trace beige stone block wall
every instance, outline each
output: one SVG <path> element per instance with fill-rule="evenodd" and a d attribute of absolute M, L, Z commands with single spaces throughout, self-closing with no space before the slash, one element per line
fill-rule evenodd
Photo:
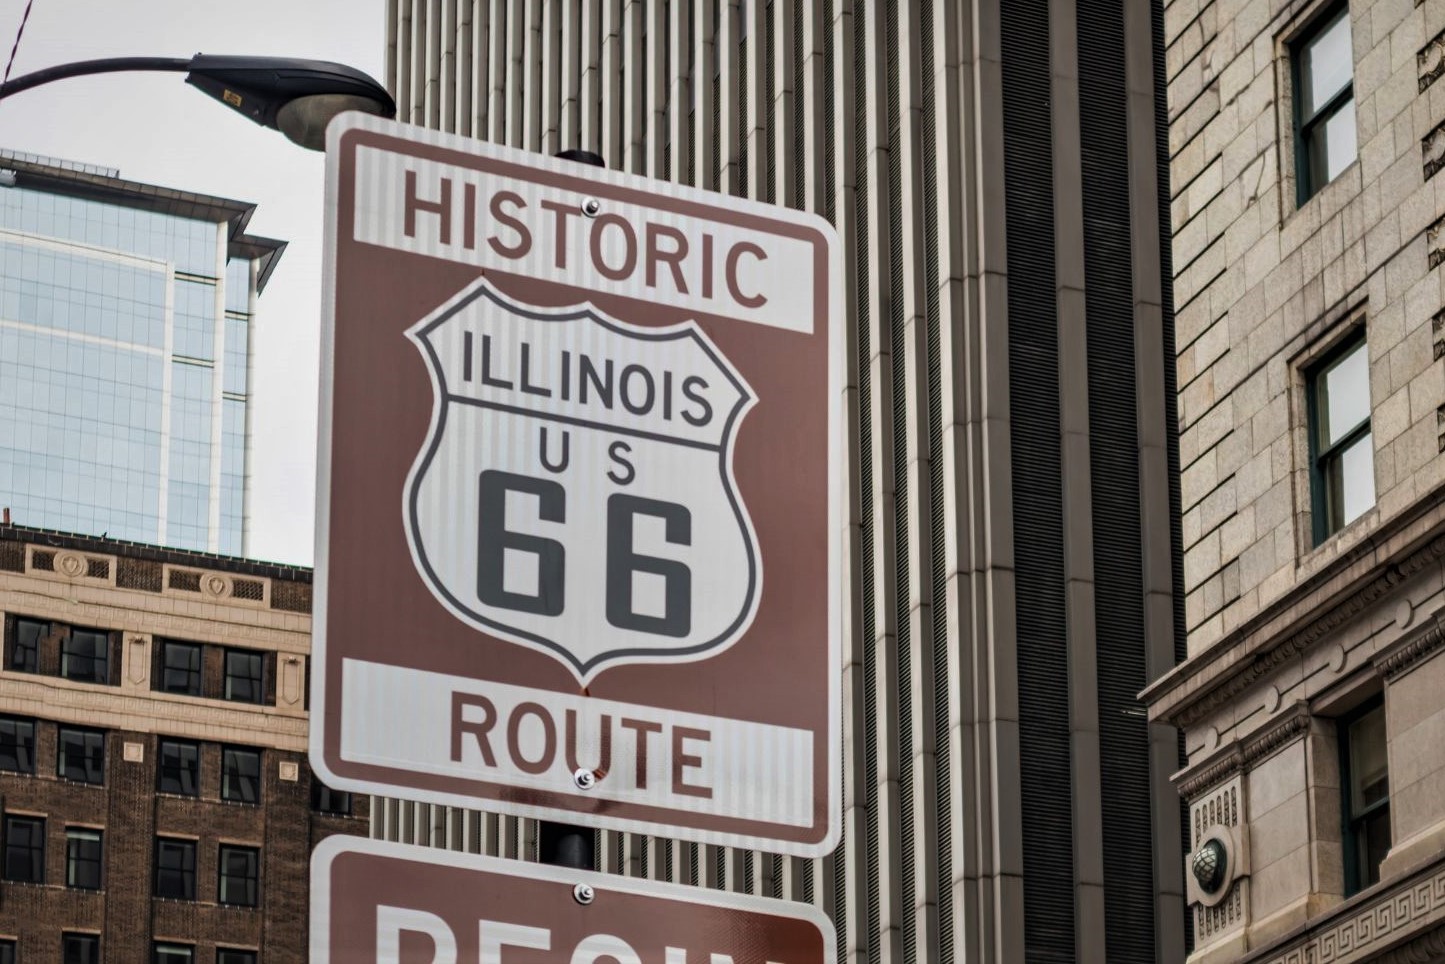
<path fill-rule="evenodd" d="M 1306 778 L 1306 742 L 1302 738 L 1253 766 L 1246 780 L 1251 848 L 1251 944 L 1260 925 L 1283 932 L 1303 920 L 1311 888 L 1310 837 L 1310 800 Z"/>
<path fill-rule="evenodd" d="M 1404 870 L 1423 859 L 1439 855 L 1445 848 L 1445 697 L 1445 653 L 1438 653 L 1390 681 L 1386 691 L 1386 710 L 1389 745 L 1389 779 L 1393 847 L 1384 867 L 1386 874 Z"/>
<path fill-rule="evenodd" d="M 1418 54 L 1445 26 L 1445 3 L 1404 0 L 1351 0 L 1359 152 L 1357 162 L 1303 205 L 1296 207 L 1287 40 L 1322 4 L 1243 0 L 1171 0 L 1165 11 L 1169 100 L 1186 606 L 1190 655 L 1205 649 L 1445 480 L 1436 412 L 1445 400 L 1445 366 L 1435 358 L 1431 318 L 1445 305 L 1439 272 L 1430 268 L 1426 230 L 1445 213 L 1445 177 L 1424 177 L 1421 140 L 1445 118 L 1445 79 L 1421 93 Z M 1312 545 L 1302 365 L 1330 338 L 1361 317 L 1369 335 L 1377 507 L 1319 548 Z"/>

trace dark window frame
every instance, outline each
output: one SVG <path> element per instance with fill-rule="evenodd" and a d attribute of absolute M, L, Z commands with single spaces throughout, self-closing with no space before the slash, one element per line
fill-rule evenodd
<path fill-rule="evenodd" d="M 159 667 L 158 691 L 175 695 L 199 696 L 203 695 L 203 682 L 204 648 L 202 644 L 176 640 L 162 640 Z M 194 666 L 178 667 L 170 665 L 172 653 L 184 652 L 188 653 Z M 186 682 L 185 688 L 175 688 L 170 685 L 172 673 L 185 674 Z"/>
<path fill-rule="evenodd" d="M 216 964 L 257 964 L 258 958 L 258 953 L 255 949 L 240 948 L 218 947 L 216 951 Z"/>
<path fill-rule="evenodd" d="M 62 936 L 62 961 L 66 964 L 76 960 L 80 961 L 84 964 L 99 964 L 101 959 L 100 952 L 100 935 L 91 933 L 81 933 L 65 932 Z M 75 958 L 71 956 L 72 946 L 79 946 L 88 947 L 89 951 L 83 957 Z"/>
<path fill-rule="evenodd" d="M 1305 47 L 1332 26 L 1341 14 L 1348 19 L 1351 13 L 1347 0 L 1331 5 L 1313 18 L 1288 46 L 1290 66 L 1293 116 L 1292 120 L 1296 182 L 1296 208 L 1301 207 L 1330 182 L 1314 184 L 1311 174 L 1310 138 L 1318 127 L 1326 123 L 1349 101 L 1354 100 L 1353 77 L 1354 62 L 1351 63 L 1350 80 L 1324 104 L 1319 106 L 1307 117 L 1303 113 L 1304 93 L 1302 82 L 1303 68 L 1302 58 Z M 1356 160 L 1358 156 L 1359 144 L 1356 144 Z"/>
<path fill-rule="evenodd" d="M 155 840 L 154 855 L 153 896 L 164 899 L 195 901 L 197 897 L 197 841 L 192 839 L 157 836 Z M 161 857 L 166 848 L 173 848 L 181 857 L 178 866 L 165 866 Z M 179 887 L 163 886 L 163 874 L 176 874 Z M 166 891 L 180 890 L 179 894 Z"/>
<path fill-rule="evenodd" d="M 73 889 L 96 891 L 104 889 L 104 830 L 86 827 L 66 827 L 66 887 Z M 92 836 L 95 847 L 95 853 L 93 857 L 87 855 L 77 856 L 75 844 L 78 840 L 84 839 L 81 835 Z M 76 882 L 78 875 L 77 870 L 79 866 L 94 867 L 94 884 Z"/>
<path fill-rule="evenodd" d="M 71 626 L 61 643 L 58 674 L 60 678 L 78 682 L 100 685 L 108 685 L 110 681 L 110 634 L 100 630 Z M 89 654 L 73 652 L 72 648 L 78 644 L 78 637 L 86 638 L 95 643 L 95 647 Z M 71 671 L 71 660 L 79 666 L 89 665 L 89 674 L 82 674 Z"/>
<path fill-rule="evenodd" d="M 0 939 L 0 964 L 17 964 L 18 960 L 17 951 L 17 943 L 15 939 L 5 938 L 7 939 Z"/>
<path fill-rule="evenodd" d="M 1367 328 L 1362 323 L 1352 329 L 1310 365 L 1306 372 L 1307 428 L 1309 460 L 1309 476 L 1313 545 L 1318 546 L 1350 524 L 1344 521 L 1339 527 L 1332 527 L 1332 516 L 1329 495 L 1329 470 L 1333 462 L 1362 437 L 1372 432 L 1373 410 L 1367 398 L 1367 416 L 1331 444 L 1322 449 L 1320 440 L 1321 415 L 1319 401 L 1324 378 L 1336 363 L 1361 347 L 1365 351 L 1367 374 L 1365 391 L 1369 392 Z M 1371 468 L 1373 473 L 1375 454 L 1371 451 Z"/>
<path fill-rule="evenodd" d="M 45 884 L 46 864 L 45 858 L 47 827 L 46 818 L 27 815 L 6 813 L 3 817 L 3 851 L 0 855 L 0 879 L 10 882 L 20 883 Z M 16 849 L 16 828 L 18 824 L 27 824 L 39 832 L 29 836 L 29 844 L 22 849 L 28 851 L 28 858 L 31 868 L 38 871 L 31 876 L 11 876 L 12 849 Z"/>
<path fill-rule="evenodd" d="M 1350 897 L 1374 883 L 1367 881 L 1368 870 L 1360 865 L 1358 849 L 1362 828 L 1373 817 L 1382 814 L 1388 819 L 1391 800 L 1388 765 L 1386 771 L 1386 793 L 1383 799 L 1366 806 L 1358 814 L 1352 811 L 1353 774 L 1349 738 L 1350 728 L 1363 717 L 1384 707 L 1384 694 L 1376 694 L 1337 720 L 1337 737 L 1340 769 L 1343 864 L 1345 897 Z"/>
<path fill-rule="evenodd" d="M 263 754 L 260 748 L 231 745 L 223 745 L 221 753 L 221 784 L 220 797 L 222 801 L 252 805 L 261 804 L 262 788 Z M 237 790 L 232 789 L 232 771 L 227 762 L 231 759 L 240 759 L 240 754 L 251 754 L 255 760 L 255 769 L 253 781 L 253 799 L 247 799 L 244 793 L 239 791 L 239 786 L 244 786 L 244 781 L 239 785 Z M 234 778 L 241 781 L 245 780 L 247 775 L 238 772 Z"/>
<path fill-rule="evenodd" d="M 218 851 L 217 878 L 217 903 L 226 906 L 255 908 L 260 905 L 260 848 L 233 844 L 220 844 Z M 249 858 L 249 865 L 240 876 L 229 873 L 228 857 L 234 854 Z M 230 888 L 238 886 L 242 888 L 241 900 L 227 899 Z"/>
<path fill-rule="evenodd" d="M 154 941 L 152 947 L 152 953 L 151 958 L 152 964 L 194 964 L 195 958 L 195 946 L 171 941 Z"/>
<path fill-rule="evenodd" d="M 336 816 L 352 816 L 354 812 L 354 798 L 350 792 L 332 789 L 313 775 L 311 808 L 314 812 Z"/>
<path fill-rule="evenodd" d="M 198 797 L 200 789 L 200 744 L 194 741 L 162 737 L 157 740 L 157 761 L 156 782 L 157 792 L 189 797 Z M 166 752 L 170 747 L 191 752 L 194 765 L 191 775 L 192 779 L 192 788 L 188 793 L 184 787 L 184 781 L 180 775 L 186 773 L 182 766 L 167 767 Z M 167 786 L 167 776 L 171 771 L 177 774 L 175 787 Z"/>
<path fill-rule="evenodd" d="M 0 717 L 0 771 L 12 773 L 33 775 L 35 771 L 37 734 L 36 720 L 32 718 L 6 715 Z M 21 728 L 28 728 L 29 732 L 28 742 L 19 735 Z M 7 726 L 13 728 L 13 738 L 4 731 Z M 13 757 L 15 766 L 7 766 L 5 761 Z M 21 766 L 22 762 L 27 762 L 29 766 Z"/>
<path fill-rule="evenodd" d="M 84 727 L 62 726 L 57 729 L 56 756 L 56 775 L 69 781 L 91 785 L 103 786 L 105 782 L 105 754 L 106 732 Z M 84 738 L 80 771 L 84 776 L 75 777 L 67 766 L 67 735 L 79 735 Z M 93 744 L 98 750 L 98 763 L 93 774 L 91 763 L 96 762 L 92 758 Z M 92 774 L 97 778 L 91 779 Z"/>
<path fill-rule="evenodd" d="M 39 672 L 40 642 L 53 632 L 53 624 L 47 621 L 23 617 L 17 617 L 14 624 L 14 636 L 11 642 L 9 658 L 6 664 L 6 668 L 13 671 L 33 674 Z M 22 645 L 22 637 L 26 626 L 41 627 L 31 643 Z M 28 659 L 23 655 L 28 653 Z"/>
<path fill-rule="evenodd" d="M 262 651 L 228 647 L 223 650 L 222 698 L 228 701 L 259 705 L 266 705 L 265 668 L 265 655 Z M 232 673 L 231 662 L 233 656 L 254 659 L 256 663 L 256 672 L 254 676 L 242 676 Z M 232 679 L 245 680 L 253 688 L 254 698 L 249 698 L 233 695 Z"/>

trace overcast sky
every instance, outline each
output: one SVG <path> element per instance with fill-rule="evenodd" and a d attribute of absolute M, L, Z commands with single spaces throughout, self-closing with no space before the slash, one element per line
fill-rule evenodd
<path fill-rule="evenodd" d="M 254 441 L 250 556 L 310 566 L 313 554 L 314 486 L 323 178 L 323 156 L 294 146 L 278 133 L 259 127 L 186 85 L 181 74 L 114 74 L 59 82 L 0 101 L 0 146 L 117 168 L 124 178 L 253 202 L 259 206 L 247 230 L 291 242 L 260 301 L 255 343 L 256 382 L 252 385 Z M 188 57 L 196 53 L 293 56 L 346 62 L 384 81 L 384 0 L 248 0 L 244 5 L 206 0 L 35 0 L 11 76 L 70 61 L 115 56 Z M 0 71 L 14 41 L 24 2 L 0 3 Z"/>

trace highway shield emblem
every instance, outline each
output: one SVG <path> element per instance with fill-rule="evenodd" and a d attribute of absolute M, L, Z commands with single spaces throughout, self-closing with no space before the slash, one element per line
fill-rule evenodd
<path fill-rule="evenodd" d="M 480 279 L 406 332 L 427 363 L 435 396 L 430 431 L 409 472 L 402 509 L 413 562 L 429 589 L 455 616 L 482 632 L 546 653 L 568 666 L 583 684 L 611 665 L 695 660 L 717 654 L 745 633 L 757 609 L 763 575 L 754 527 L 733 481 L 733 450 L 740 424 L 757 399 L 748 385 L 695 322 L 648 328 L 606 316 L 590 305 L 547 310 L 515 303 Z"/>

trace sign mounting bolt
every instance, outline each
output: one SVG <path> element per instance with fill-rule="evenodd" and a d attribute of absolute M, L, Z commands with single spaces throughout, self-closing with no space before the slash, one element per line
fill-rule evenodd
<path fill-rule="evenodd" d="M 585 791 L 590 790 L 595 787 L 597 780 L 596 776 L 593 771 L 583 768 L 579 768 L 573 773 L 574 782 L 577 788 Z"/>
<path fill-rule="evenodd" d="M 600 202 L 597 198 L 588 197 L 583 200 L 580 205 L 581 214 L 589 218 L 594 218 L 601 213 L 602 207 Z"/>
<path fill-rule="evenodd" d="M 593 886 L 583 883 L 577 883 L 573 889 L 573 895 L 576 902 L 582 905 L 589 905 L 595 900 L 595 892 Z"/>

